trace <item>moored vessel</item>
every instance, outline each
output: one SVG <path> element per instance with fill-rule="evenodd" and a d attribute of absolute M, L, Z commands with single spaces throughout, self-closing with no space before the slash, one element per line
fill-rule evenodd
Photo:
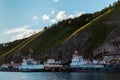
<path fill-rule="evenodd" d="M 23 59 L 23 60 L 20 66 L 19 67 L 19 71 L 25 72 L 23 71 L 28 72 L 39 72 L 44 70 L 44 65 L 39 62 L 34 60 L 35 59 L 29 58 L 27 59 Z"/>
<path fill-rule="evenodd" d="M 61 61 L 57 61 L 54 59 L 48 59 L 45 63 L 44 61 L 44 65 L 45 71 L 61 71 L 63 67 L 63 64 L 62 66 Z"/>
<path fill-rule="evenodd" d="M 83 56 L 79 56 L 77 51 L 74 52 L 76 53 L 74 53 L 72 58 L 71 61 L 71 62 L 68 68 L 70 70 L 68 71 L 75 72 L 120 72 L 120 67 L 110 66 L 111 64 L 110 62 L 108 66 L 108 64 L 104 59 L 100 60 L 95 60 L 95 59 L 91 61 L 90 59 L 84 59 Z"/>
<path fill-rule="evenodd" d="M 0 71 L 6 71 L 19 72 L 37 72 L 44 71 L 44 65 L 39 62 L 41 61 L 37 61 L 32 58 L 31 59 L 31 54 L 33 50 L 30 49 L 29 56 L 28 58 L 23 58 L 22 62 L 20 63 L 14 63 L 12 60 L 10 64 L 5 64 L 1 65 Z"/>

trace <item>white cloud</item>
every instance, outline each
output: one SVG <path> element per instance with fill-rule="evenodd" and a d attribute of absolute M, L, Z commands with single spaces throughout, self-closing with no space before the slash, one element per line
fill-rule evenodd
<path fill-rule="evenodd" d="M 85 13 L 83 12 L 76 12 L 75 14 L 71 14 L 66 18 L 73 18 L 81 16 L 81 15 Z"/>
<path fill-rule="evenodd" d="M 59 11 L 56 17 L 56 19 L 60 21 L 67 18 L 67 15 L 65 11 Z"/>
<path fill-rule="evenodd" d="M 39 18 L 37 16 L 33 16 L 33 20 L 37 20 Z"/>
<path fill-rule="evenodd" d="M 58 0 L 53 0 L 54 2 L 58 2 Z"/>
<path fill-rule="evenodd" d="M 49 15 L 43 15 L 42 18 L 44 21 L 47 20 L 49 20 L 50 16 L 49 18 Z"/>
<path fill-rule="evenodd" d="M 50 23 L 56 23 L 58 21 L 56 19 L 52 19 L 51 21 L 50 19 Z"/>
<path fill-rule="evenodd" d="M 65 19 L 72 18 L 73 20 L 73 18 L 81 16 L 81 15 L 85 13 L 83 12 L 77 12 L 73 14 L 67 15 L 68 14 L 64 11 L 59 11 L 55 19 L 59 21 L 61 21 Z"/>
<path fill-rule="evenodd" d="M 13 35 L 13 37 L 11 37 L 10 41 L 12 41 L 25 38 L 28 37 L 37 32 L 39 32 L 39 30 L 30 29 L 30 25 L 26 25 L 18 28 L 12 29 L 10 29 L 5 31 L 4 34 L 11 35 Z"/>
<path fill-rule="evenodd" d="M 85 13 L 83 12 L 75 12 L 74 14 L 66 15 L 68 14 L 64 11 L 59 11 L 55 18 L 50 20 L 50 24 L 51 22 L 52 24 L 57 22 L 60 21 L 71 18 L 73 19 L 73 18 L 81 16 L 81 15 Z M 51 12 L 52 12 L 52 11 L 51 10 Z"/>
<path fill-rule="evenodd" d="M 28 30 L 29 25 L 27 25 L 17 28 L 7 30 L 3 33 L 7 34 L 18 33 L 24 32 Z"/>
<path fill-rule="evenodd" d="M 54 14 L 56 12 L 53 10 L 52 9 L 51 14 Z"/>

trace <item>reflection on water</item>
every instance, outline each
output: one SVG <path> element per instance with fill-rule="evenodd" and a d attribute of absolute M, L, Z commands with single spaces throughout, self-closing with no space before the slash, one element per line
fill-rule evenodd
<path fill-rule="evenodd" d="M 120 73 L 82 73 L 76 72 L 78 73 L 71 72 L 73 73 L 65 72 L 66 73 L 58 72 L 38 72 L 32 73 L 22 72 L 24 73 L 20 72 L 0 72 L 0 80 L 120 80 Z"/>

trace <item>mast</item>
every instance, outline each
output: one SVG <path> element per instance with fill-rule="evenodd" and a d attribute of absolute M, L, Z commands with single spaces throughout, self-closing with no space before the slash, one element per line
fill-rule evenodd
<path fill-rule="evenodd" d="M 3 65 L 5 62 L 5 55 L 3 58 Z"/>
<path fill-rule="evenodd" d="M 105 49 L 103 48 L 103 44 L 101 47 L 102 53 L 102 58 L 104 58 L 104 53 Z"/>
<path fill-rule="evenodd" d="M 31 58 L 31 54 L 33 51 L 30 46 L 29 51 L 29 58 Z"/>

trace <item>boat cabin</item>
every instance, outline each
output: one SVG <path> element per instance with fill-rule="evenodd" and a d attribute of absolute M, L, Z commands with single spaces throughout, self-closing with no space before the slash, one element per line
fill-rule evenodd
<path fill-rule="evenodd" d="M 120 52 L 113 52 L 105 54 L 103 60 L 106 61 L 107 64 L 111 64 L 113 62 L 118 63 L 116 64 L 120 63 Z"/>
<path fill-rule="evenodd" d="M 116 61 L 116 59 L 120 60 L 120 52 L 111 52 L 113 53 L 108 53 L 104 55 L 104 60 L 110 60 L 108 61 L 115 59 Z"/>

